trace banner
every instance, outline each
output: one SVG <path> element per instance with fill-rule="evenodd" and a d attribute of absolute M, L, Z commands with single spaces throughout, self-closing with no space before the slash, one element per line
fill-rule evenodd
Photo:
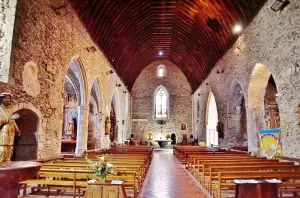
<path fill-rule="evenodd" d="M 259 130 L 260 136 L 260 154 L 270 159 L 275 158 L 275 156 L 277 156 L 281 157 L 283 153 L 282 152 L 282 146 L 280 138 L 280 129 L 278 128 L 274 129 Z"/>

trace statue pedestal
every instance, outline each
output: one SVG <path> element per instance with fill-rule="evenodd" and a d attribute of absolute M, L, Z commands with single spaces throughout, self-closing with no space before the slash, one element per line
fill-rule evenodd
<path fill-rule="evenodd" d="M 20 161 L 16 162 L 0 162 L 0 195 L 5 195 L 6 198 L 17 198 L 19 193 L 19 189 L 18 186 L 19 182 L 27 180 L 35 177 L 40 168 L 42 164 L 36 162 L 24 161 Z"/>

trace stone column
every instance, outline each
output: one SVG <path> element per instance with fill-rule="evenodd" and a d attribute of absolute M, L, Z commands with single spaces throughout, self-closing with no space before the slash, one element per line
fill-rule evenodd
<path fill-rule="evenodd" d="M 98 114 L 95 114 L 94 119 L 95 117 L 95 127 L 96 135 L 95 133 L 96 143 L 95 148 L 100 148 L 101 146 L 101 138 L 103 137 L 102 132 L 102 127 L 103 119 L 100 113 L 96 113 Z M 105 121 L 105 118 L 104 119 Z"/>
<path fill-rule="evenodd" d="M 68 106 L 66 105 L 64 105 L 64 130 L 63 128 L 64 132 L 63 135 L 67 133 L 68 131 L 69 118 L 68 115 Z"/>
<path fill-rule="evenodd" d="M 259 109 L 249 109 L 247 112 L 247 122 L 248 140 L 248 151 L 251 152 L 258 154 L 259 154 L 259 131 L 261 127 L 260 126 L 262 121 L 261 120 L 262 114 Z"/>
<path fill-rule="evenodd" d="M 78 156 L 82 156 L 83 152 L 84 152 L 87 150 L 88 132 L 88 121 L 89 107 L 87 106 L 78 106 L 78 116 L 77 133 L 76 148 L 75 155 Z"/>

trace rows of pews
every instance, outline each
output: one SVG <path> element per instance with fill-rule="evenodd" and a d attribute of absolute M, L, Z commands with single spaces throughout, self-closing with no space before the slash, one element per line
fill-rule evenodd
<path fill-rule="evenodd" d="M 250 156 L 245 152 L 235 152 L 228 150 L 216 148 L 211 148 L 192 146 L 175 146 L 173 150 L 174 155 L 193 175 L 212 196 L 217 198 L 226 197 L 234 197 L 236 185 L 233 181 L 237 179 L 241 180 L 248 179 L 264 180 L 269 179 L 277 179 L 283 181 L 278 186 L 279 197 L 290 196 L 290 195 L 297 196 L 300 191 L 300 166 L 293 163 L 295 162 L 282 162 L 274 159 L 270 160 L 262 157 Z"/>
<path fill-rule="evenodd" d="M 78 197 L 86 195 L 87 185 L 87 181 L 99 178 L 89 169 L 89 165 L 84 157 L 74 157 L 72 158 L 67 158 L 55 160 L 43 164 L 35 179 L 28 180 L 20 183 L 20 190 L 23 190 L 23 195 L 26 195 L 26 190 L 29 186 L 33 186 L 31 189 L 32 193 L 46 189 L 46 196 L 50 196 L 50 190 L 57 190 L 57 193 L 61 193 L 66 190 L 71 191 L 74 197 L 78 196 Z M 123 186 L 128 195 L 129 194 L 133 196 L 127 196 L 137 198 L 142 186 L 152 160 L 153 151 L 153 147 L 147 146 L 129 146 L 125 147 L 114 147 L 107 151 L 95 152 L 91 152 L 87 154 L 88 158 L 95 162 L 98 156 L 105 154 L 112 154 L 112 159 L 111 163 L 113 164 L 115 175 L 108 175 L 106 179 L 106 183 L 109 183 L 113 180 L 124 180 Z"/>

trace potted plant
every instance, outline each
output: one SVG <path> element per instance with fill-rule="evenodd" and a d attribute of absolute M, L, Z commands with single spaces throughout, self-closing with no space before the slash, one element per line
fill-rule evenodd
<path fill-rule="evenodd" d="M 113 170 L 113 164 L 110 163 L 111 159 L 112 161 L 112 156 L 108 155 L 103 155 L 105 156 L 98 156 L 96 161 L 95 162 L 90 159 L 87 158 L 87 155 L 85 158 L 88 163 L 90 166 L 89 168 L 94 172 L 95 172 L 98 177 L 100 177 L 99 181 L 104 182 L 105 182 L 107 174 L 115 174 Z"/>
<path fill-rule="evenodd" d="M 170 135 L 168 135 L 170 134 L 166 135 L 166 139 L 169 140 L 170 139 Z"/>

